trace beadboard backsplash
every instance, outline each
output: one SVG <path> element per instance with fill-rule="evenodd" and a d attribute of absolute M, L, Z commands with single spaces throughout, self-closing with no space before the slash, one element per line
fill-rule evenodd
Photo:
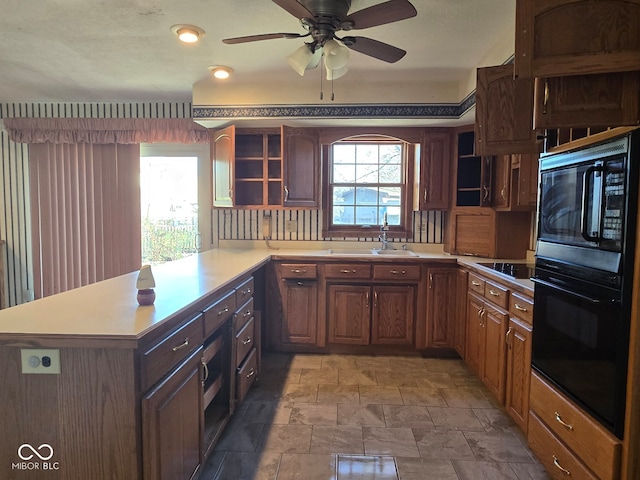
<path fill-rule="evenodd" d="M 264 240 L 263 228 L 265 216 L 271 216 L 271 240 L 312 241 L 331 240 L 322 236 L 322 212 L 318 210 L 246 210 L 220 209 L 214 211 L 214 227 L 217 231 L 217 239 L 222 240 Z M 392 242 L 403 243 L 418 243 L 439 244 L 443 242 L 444 216 L 442 211 L 413 212 L 414 234 L 409 238 L 394 238 Z M 363 237 L 353 238 L 333 238 L 333 240 L 351 240 L 365 242 L 378 242 L 379 229 L 373 227 L 370 231 L 363 232 Z"/>

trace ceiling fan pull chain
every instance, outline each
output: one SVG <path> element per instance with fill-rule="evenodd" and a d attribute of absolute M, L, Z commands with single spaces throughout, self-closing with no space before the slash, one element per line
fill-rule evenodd
<path fill-rule="evenodd" d="M 320 74 L 320 100 L 323 100 L 323 90 L 322 83 L 323 85 L 322 79 L 323 81 L 322 66 L 323 62 L 321 60 L 320 62 L 320 70 L 319 68 Z M 324 56 L 324 53 L 323 54 Z"/>

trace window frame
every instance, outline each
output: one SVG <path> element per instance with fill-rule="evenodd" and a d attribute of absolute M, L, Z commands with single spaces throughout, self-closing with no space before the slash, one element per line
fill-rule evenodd
<path fill-rule="evenodd" d="M 401 196 L 402 207 L 400 217 L 400 225 L 389 225 L 388 238 L 410 238 L 413 234 L 413 189 L 415 169 L 415 144 L 402 138 L 385 134 L 359 134 L 342 138 L 329 143 L 322 143 L 323 173 L 323 228 L 322 233 L 325 238 L 377 238 L 380 230 L 380 225 L 363 226 L 345 225 L 334 225 L 332 221 L 333 199 L 331 194 L 333 182 L 331 174 L 333 145 L 337 143 L 361 143 L 365 144 L 378 143 L 402 143 L 402 158 L 403 162 Z"/>

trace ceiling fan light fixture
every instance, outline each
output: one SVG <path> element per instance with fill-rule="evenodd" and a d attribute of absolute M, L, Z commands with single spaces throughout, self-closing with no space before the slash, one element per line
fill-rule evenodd
<path fill-rule="evenodd" d="M 181 42 L 186 43 L 194 43 L 198 42 L 201 37 L 205 34 L 204 30 L 194 25 L 184 24 L 176 24 L 171 27 L 171 31 L 176 35 Z"/>
<path fill-rule="evenodd" d="M 338 70 L 345 67 L 349 58 L 349 50 L 346 46 L 341 45 L 335 40 L 331 39 L 331 40 L 326 41 L 323 47 L 326 69 Z"/>
<path fill-rule="evenodd" d="M 326 79 L 330 81 L 335 80 L 345 75 L 348 71 L 348 66 L 347 68 L 346 66 L 339 69 L 334 69 L 326 68 Z"/>
<path fill-rule="evenodd" d="M 312 50 L 313 45 L 305 44 L 296 49 L 293 53 L 286 57 L 287 61 L 294 71 L 301 76 L 304 76 L 304 72 L 308 69 L 316 68 L 322 55 L 322 50 L 318 48 L 313 53 Z"/>
<path fill-rule="evenodd" d="M 229 78 L 234 71 L 231 67 L 218 65 L 213 65 L 208 68 L 214 78 L 221 79 L 225 79 Z"/>

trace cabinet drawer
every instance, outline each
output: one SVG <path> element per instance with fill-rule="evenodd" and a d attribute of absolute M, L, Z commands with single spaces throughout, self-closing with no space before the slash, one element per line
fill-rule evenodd
<path fill-rule="evenodd" d="M 420 266 L 414 265 L 375 265 L 373 268 L 373 278 L 383 280 L 420 280 Z"/>
<path fill-rule="evenodd" d="M 168 373 L 191 353 L 196 349 L 202 346 L 203 340 L 203 315 L 201 314 L 188 321 L 181 327 L 173 333 L 151 347 L 142 355 L 141 362 L 141 386 L 143 392 L 147 390 Z"/>
<path fill-rule="evenodd" d="M 530 447 L 550 475 L 555 480 L 563 480 L 569 478 L 585 480 L 598 480 L 577 457 L 565 446 L 556 437 L 541 421 L 534 413 L 529 412 L 528 442 Z"/>
<path fill-rule="evenodd" d="M 518 293 L 512 292 L 509 298 L 509 310 L 512 316 L 514 316 L 531 326 L 533 325 L 533 299 L 532 299 Z"/>
<path fill-rule="evenodd" d="M 547 426 L 570 449 L 602 480 L 612 480 L 618 477 L 620 465 L 621 447 L 621 442 L 566 398 L 559 392 L 544 381 L 533 371 L 531 377 L 530 408 Z"/>
<path fill-rule="evenodd" d="M 251 277 L 236 288 L 236 305 L 242 305 L 248 301 L 253 295 L 254 291 L 254 281 L 253 277 Z"/>
<path fill-rule="evenodd" d="M 325 274 L 326 278 L 341 278 L 364 279 L 369 279 L 371 276 L 371 265 L 367 264 L 342 264 L 338 265 L 328 264 L 325 267 Z"/>
<path fill-rule="evenodd" d="M 315 279 L 317 275 L 317 264 L 281 264 L 281 272 L 282 278 L 287 279 Z"/>
<path fill-rule="evenodd" d="M 231 317 L 236 309 L 236 296 L 235 291 L 231 291 L 218 300 L 209 307 L 204 310 L 204 335 L 207 337 L 223 324 L 228 319 Z"/>
<path fill-rule="evenodd" d="M 468 280 L 468 289 L 477 293 L 480 295 L 484 296 L 485 290 L 485 281 L 483 278 L 476 275 L 472 273 L 469 273 Z"/>
<path fill-rule="evenodd" d="M 509 290 L 501 285 L 494 283 L 490 281 L 485 281 L 485 293 L 484 295 L 487 300 L 503 308 L 508 308 Z"/>
<path fill-rule="evenodd" d="M 257 375 L 257 350 L 253 348 L 246 359 L 242 366 L 237 369 L 236 379 L 237 397 L 238 402 L 242 402 L 246 396 Z"/>
<path fill-rule="evenodd" d="M 236 353 L 235 366 L 238 368 L 248 353 L 254 346 L 254 320 L 252 317 L 237 334 L 235 339 L 236 345 Z"/>
<path fill-rule="evenodd" d="M 234 331 L 236 332 L 240 331 L 247 322 L 253 317 L 254 313 L 254 301 L 252 297 L 251 299 L 238 309 L 234 315 L 234 321 L 233 319 L 234 327 Z"/>

